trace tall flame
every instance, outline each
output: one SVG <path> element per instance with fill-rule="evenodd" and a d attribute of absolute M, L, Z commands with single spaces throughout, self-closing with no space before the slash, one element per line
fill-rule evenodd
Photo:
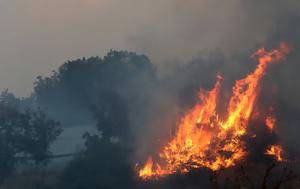
<path fill-rule="evenodd" d="M 282 60 L 289 52 L 289 48 L 287 44 L 281 43 L 279 47 L 270 51 L 266 51 L 261 47 L 252 57 L 258 58 L 258 64 L 255 70 L 244 78 L 235 82 L 227 109 L 226 117 L 223 120 L 216 110 L 222 78 L 219 74 L 212 90 L 208 91 L 200 90 L 199 97 L 199 102 L 181 118 L 175 135 L 163 148 L 159 154 L 158 162 L 154 163 L 152 157 L 150 157 L 144 167 L 139 170 L 139 176 L 144 179 L 156 178 L 175 173 L 184 173 L 194 168 L 206 167 L 212 170 L 216 170 L 233 166 L 244 157 L 247 153 L 245 145 L 241 138 L 247 131 L 247 126 L 256 101 L 259 93 L 259 86 L 261 78 L 263 77 L 269 64 Z"/>

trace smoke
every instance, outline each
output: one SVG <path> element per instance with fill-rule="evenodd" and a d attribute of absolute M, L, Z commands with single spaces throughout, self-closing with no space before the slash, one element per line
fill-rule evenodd
<path fill-rule="evenodd" d="M 8 42 L 6 46 L 1 45 L 0 60 L 7 63 L 3 64 L 1 70 L 0 87 L 9 86 L 19 94 L 29 94 L 33 77 L 39 74 L 48 75 L 50 70 L 57 67 L 65 60 L 80 57 L 96 55 L 106 52 L 110 49 L 125 49 L 141 53 L 147 54 L 157 68 L 155 78 L 141 74 L 132 78 L 128 73 L 129 81 L 122 77 L 115 79 L 109 71 L 114 69 L 107 69 L 103 76 L 103 85 L 99 85 L 97 92 L 108 92 L 107 96 L 113 98 L 109 90 L 113 91 L 120 100 L 124 102 L 127 116 L 125 126 L 130 125 L 134 147 L 134 154 L 131 158 L 132 165 L 137 162 L 143 163 L 148 155 L 156 153 L 176 130 L 176 124 L 180 116 L 195 103 L 200 88 L 209 89 L 213 86 L 217 74 L 220 73 L 224 78 L 222 91 L 226 93 L 221 98 L 226 100 L 229 96 L 234 82 L 253 70 L 256 64 L 250 56 L 259 46 L 264 45 L 268 48 L 277 46 L 280 41 L 286 41 L 292 45 L 293 50 L 287 59 L 271 68 L 263 80 L 262 95 L 260 102 L 262 107 L 267 102 L 274 103 L 274 112 L 278 120 L 276 130 L 279 136 L 266 139 L 262 136 L 258 136 L 260 143 L 248 147 L 257 149 L 267 143 L 278 141 L 286 148 L 296 154 L 300 153 L 299 139 L 300 123 L 300 90 L 298 86 L 300 79 L 298 71 L 300 67 L 300 3 L 296 0 L 262 0 L 244 1 L 234 0 L 224 1 L 212 0 L 162 1 L 130 0 L 126 1 L 108 0 L 99 1 L 93 0 L 84 1 L 58 0 L 43 2 L 35 0 L 28 0 L 28 4 L 17 1 L 3 2 L 10 11 L 15 7 L 19 7 L 17 13 L 13 14 L 8 11 L 0 11 L 6 27 L 5 34 L 0 39 Z M 81 104 L 70 109 L 87 112 Z M 195 179 L 188 178 L 181 182 L 196 185 L 201 183 L 192 183 Z M 96 100 L 92 98 L 87 100 L 89 105 Z M 70 114 L 77 118 L 81 118 L 79 114 Z M 90 94 L 84 94 L 85 98 L 90 98 Z M 66 101 L 60 101 L 59 105 L 65 104 Z M 19 73 L 17 78 L 11 73 Z M 16 67 L 22 68 L 16 72 Z M 123 114 L 123 110 L 116 113 Z M 47 101 L 52 104 L 51 100 Z"/>
<path fill-rule="evenodd" d="M 236 80 L 241 78 L 253 70 L 256 64 L 255 60 L 250 58 L 251 54 L 262 45 L 269 49 L 276 46 L 282 41 L 289 43 L 292 47 L 292 51 L 286 59 L 270 68 L 267 73 L 262 82 L 261 94 L 257 105 L 263 113 L 267 113 L 267 108 L 272 105 L 274 113 L 278 119 L 275 130 L 277 136 L 273 135 L 266 137 L 268 131 L 265 130 L 263 121 L 257 123 L 261 128 L 255 128 L 257 134 L 257 142 L 253 142 L 250 138 L 248 149 L 254 154 L 248 159 L 255 162 L 260 161 L 269 161 L 269 159 L 264 159 L 257 154 L 263 154 L 263 147 L 275 143 L 283 144 L 287 157 L 294 159 L 299 157 L 298 133 L 300 124 L 299 119 L 300 106 L 299 101 L 299 91 L 296 85 L 300 80 L 298 72 L 299 64 L 299 33 L 300 22 L 299 13 L 295 11 L 299 9 L 299 4 L 294 1 L 283 2 L 277 1 L 278 6 L 267 7 L 270 2 L 262 1 L 262 4 L 256 1 L 247 3 L 246 10 L 250 12 L 256 8 L 256 15 L 260 23 L 265 20 L 266 24 L 270 26 L 269 31 L 259 43 L 248 44 L 241 40 L 237 40 L 240 50 L 227 54 L 223 49 L 219 50 L 199 53 L 198 58 L 195 58 L 184 65 L 173 63 L 166 66 L 163 73 L 163 82 L 167 89 L 163 97 L 158 99 L 159 103 L 158 110 L 164 108 L 168 110 L 169 116 L 164 115 L 162 119 L 170 120 L 172 118 L 173 122 L 168 121 L 157 123 L 150 123 L 152 131 L 140 133 L 142 139 L 141 143 L 145 142 L 147 147 L 137 149 L 148 149 L 148 156 L 153 151 L 157 152 L 165 144 L 163 140 L 175 131 L 171 124 L 176 124 L 176 117 L 180 117 L 183 112 L 192 106 L 195 102 L 199 88 L 210 89 L 213 85 L 217 73 L 221 73 L 224 78 L 223 92 L 227 91 L 221 99 L 226 99 L 230 94 L 231 88 Z M 165 98 L 171 101 L 177 105 L 172 104 L 166 108 Z M 255 25 L 248 28 L 251 32 L 256 29 Z M 155 114 L 153 120 L 157 121 Z M 158 113 L 159 119 L 162 114 Z M 159 95 L 159 90 L 155 92 Z"/>
<path fill-rule="evenodd" d="M 268 42 L 271 44 L 280 40 L 284 40 L 290 43 L 293 50 L 284 63 L 278 65 L 272 70 L 270 70 L 270 75 L 265 79 L 267 80 L 266 85 L 270 85 L 271 82 L 275 87 L 275 99 L 277 103 L 277 107 L 276 114 L 279 118 L 282 121 L 278 123 L 278 129 L 280 134 L 281 140 L 286 146 L 291 148 L 299 154 L 300 150 L 299 145 L 296 145 L 295 142 L 299 142 L 299 140 L 295 133 L 299 131 L 300 119 L 299 121 L 300 105 L 300 101 L 299 99 L 300 91 L 295 85 L 300 79 L 299 75 L 296 70 L 300 69 L 300 58 L 299 54 L 300 46 L 300 41 L 299 37 L 300 31 L 300 18 L 299 14 L 294 14 L 290 15 L 286 15 L 279 19 L 279 22 L 277 26 L 273 36 L 268 39 Z"/>
<path fill-rule="evenodd" d="M 0 38 L 2 42 L 0 46 L 0 59 L 2 63 L 0 69 L 0 89 L 8 88 L 20 95 L 29 95 L 32 88 L 32 81 L 37 74 L 47 75 L 64 61 L 69 59 L 99 55 L 103 56 L 109 49 L 123 49 L 146 54 L 160 67 L 164 61 L 186 62 L 191 59 L 197 58 L 199 53 L 220 48 L 226 55 L 246 51 L 254 45 L 264 43 L 268 37 L 275 29 L 277 21 L 283 16 L 294 13 L 298 15 L 299 5 L 298 0 L 278 0 L 248 1 L 230 0 L 225 2 L 216 0 L 204 0 L 200 1 L 194 0 L 183 1 L 179 0 L 154 1 L 138 0 L 119 1 L 115 0 L 74 0 L 58 0 L 48 1 L 28 0 L 24 2 L 14 0 L 10 1 L 2 1 L 0 14 L 3 30 Z M 14 73 L 18 74 L 18 79 L 13 77 Z"/>

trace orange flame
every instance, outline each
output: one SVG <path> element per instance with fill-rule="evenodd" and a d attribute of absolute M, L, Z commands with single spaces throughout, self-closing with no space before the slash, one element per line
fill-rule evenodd
<path fill-rule="evenodd" d="M 277 161 L 284 161 L 283 154 L 283 150 L 281 146 L 279 145 L 272 145 L 266 150 L 265 154 L 268 155 L 273 156 L 275 157 Z"/>
<path fill-rule="evenodd" d="M 279 47 L 268 52 L 264 48 L 260 48 L 252 57 L 258 57 L 258 64 L 255 70 L 243 79 L 236 81 L 235 85 L 232 92 L 227 109 L 227 115 L 225 119 L 221 119 L 216 110 L 222 78 L 219 74 L 217 80 L 212 90 L 208 91 L 200 90 L 199 97 L 199 102 L 181 118 L 175 136 L 163 148 L 159 155 L 159 163 L 153 163 L 152 157 L 149 158 L 145 166 L 139 170 L 139 176 L 144 179 L 156 178 L 175 173 L 185 173 L 194 168 L 206 167 L 212 170 L 217 170 L 233 166 L 247 154 L 246 148 L 241 138 L 247 131 L 247 127 L 251 114 L 259 93 L 259 86 L 261 78 L 265 74 L 268 64 L 282 60 L 288 54 L 289 48 L 286 44 L 282 43 Z"/>

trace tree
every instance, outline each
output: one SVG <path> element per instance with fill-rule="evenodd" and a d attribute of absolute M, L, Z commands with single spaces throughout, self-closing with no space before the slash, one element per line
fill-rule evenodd
<path fill-rule="evenodd" d="M 144 107 L 149 95 L 144 92 L 155 85 L 157 80 L 156 71 L 153 65 L 146 56 L 124 51 L 110 51 L 102 58 L 96 57 L 80 59 L 66 62 L 56 71 L 49 77 L 38 77 L 34 89 L 34 97 L 38 105 L 52 117 L 58 120 L 65 125 L 74 125 L 95 124 L 101 136 L 97 136 L 85 135 L 86 147 L 82 154 L 77 157 L 67 165 L 62 175 L 61 188 L 119 188 L 125 186 L 129 188 L 134 179 L 133 173 L 132 164 L 129 160 L 133 142 L 133 138 L 130 131 L 130 115 L 138 115 L 137 111 Z"/>
<path fill-rule="evenodd" d="M 86 140 L 86 149 L 84 152 L 69 163 L 62 174 L 60 182 L 59 188 L 66 189 L 96 189 L 103 188 L 107 189 L 124 188 L 134 188 L 135 184 L 135 178 L 133 170 L 132 165 L 129 160 L 128 150 L 124 147 L 122 143 L 103 140 L 99 136 L 86 134 L 85 136 Z"/>
<path fill-rule="evenodd" d="M 101 96 L 108 91 L 128 100 L 135 98 L 138 90 L 142 91 L 142 87 L 147 85 L 156 79 L 156 74 L 154 66 L 146 56 L 124 51 L 110 51 L 107 55 L 102 58 L 97 57 L 85 58 L 66 62 L 56 71 L 49 77 L 37 77 L 37 81 L 35 82 L 34 93 L 35 98 L 39 106 L 53 118 L 60 121 L 64 125 L 73 125 L 94 124 L 93 114 L 90 109 L 91 105 L 96 103 Z"/>
<path fill-rule="evenodd" d="M 128 142 L 131 134 L 129 124 L 129 115 L 128 109 L 123 98 L 119 95 L 114 92 L 109 92 L 103 93 L 99 96 L 99 99 L 91 108 L 97 121 L 97 128 L 102 134 L 102 138 L 105 140 L 110 140 L 110 138 L 118 138 L 124 142 Z"/>
<path fill-rule="evenodd" d="M 0 185 L 2 185 L 4 180 L 12 173 L 19 164 L 24 164 L 29 162 L 33 162 L 38 165 L 44 164 L 51 153 L 49 150 L 50 145 L 62 131 L 59 127 L 59 123 L 50 119 L 40 110 L 34 112 L 30 110 L 23 111 L 19 110 L 16 103 L 15 104 L 11 95 L 8 99 L 8 92 L 6 91 L 0 95 Z"/>

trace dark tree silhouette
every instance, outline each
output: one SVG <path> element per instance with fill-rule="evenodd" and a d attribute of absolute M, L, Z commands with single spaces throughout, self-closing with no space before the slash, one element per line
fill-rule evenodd
<path fill-rule="evenodd" d="M 130 131 L 128 114 L 128 110 L 124 101 L 121 96 L 113 92 L 105 92 L 107 93 L 102 93 L 98 101 L 95 105 L 91 106 L 92 110 L 94 113 L 95 119 L 97 119 L 97 129 L 102 132 L 102 135 L 105 140 L 108 139 L 108 140 L 112 137 L 116 137 L 124 142 L 126 142 L 130 136 Z"/>
<path fill-rule="evenodd" d="M 17 165 L 29 162 L 33 162 L 38 165 L 44 164 L 50 154 L 49 147 L 51 144 L 61 132 L 58 122 L 56 122 L 48 118 L 43 112 L 39 111 L 34 112 L 29 110 L 23 112 L 18 110 L 16 100 L 6 91 L 0 95 L 0 185 L 2 185 L 4 180 L 13 172 Z"/>
<path fill-rule="evenodd" d="M 60 181 L 59 188 L 66 189 L 81 189 L 85 188 L 92 189 L 107 188 L 105 189 L 128 188 L 134 188 L 135 178 L 132 166 L 128 159 L 129 157 L 128 155 L 129 151 L 124 148 L 121 143 L 102 140 L 100 136 L 85 134 L 86 142 L 86 149 L 83 154 L 80 155 L 70 162 L 62 174 Z"/>
<path fill-rule="evenodd" d="M 108 91 L 122 97 L 127 98 L 126 100 L 132 100 L 137 97 L 134 96 L 136 92 L 142 85 L 146 85 L 146 82 L 153 82 L 156 77 L 155 69 L 147 57 L 143 55 L 139 55 L 125 51 L 110 51 L 107 55 L 102 58 L 96 57 L 79 59 L 74 61 L 69 61 L 63 64 L 57 71 L 53 71 L 52 76 L 43 78 L 42 76 L 37 77 L 34 89 L 34 96 L 39 106 L 49 114 L 53 118 L 59 121 L 64 125 L 77 125 L 94 123 L 93 115 L 90 110 L 92 104 L 98 103 L 99 97 Z"/>

